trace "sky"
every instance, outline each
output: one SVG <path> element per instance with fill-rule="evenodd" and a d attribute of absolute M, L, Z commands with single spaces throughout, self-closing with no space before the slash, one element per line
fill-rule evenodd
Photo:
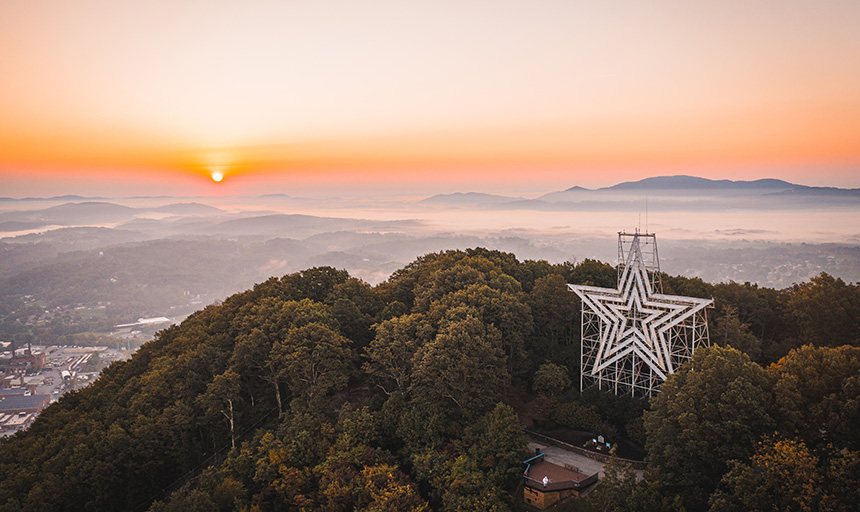
<path fill-rule="evenodd" d="M 213 195 L 239 193 L 430 193 L 474 190 L 526 194 L 580 186 L 597 187 L 656 175 L 689 174 L 717 179 L 779 178 L 808 185 L 860 188 L 860 1 L 846 0 L 588 2 L 569 0 L 376 1 L 158 0 L 127 2 L 111 0 L 0 0 L 0 196 L 103 195 Z M 220 184 L 210 178 L 215 172 L 224 175 Z"/>

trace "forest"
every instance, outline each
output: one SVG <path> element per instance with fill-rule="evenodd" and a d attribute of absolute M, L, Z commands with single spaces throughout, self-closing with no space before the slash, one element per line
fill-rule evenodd
<path fill-rule="evenodd" d="M 527 456 L 525 426 L 559 426 L 632 441 L 645 448 L 648 470 L 639 482 L 628 465 L 616 458 L 607 463 L 605 480 L 580 503 L 580 510 L 855 510 L 860 493 L 860 287 L 825 274 L 782 290 L 732 282 L 716 284 L 679 276 L 662 276 L 665 293 L 715 298 L 709 315 L 711 347 L 698 350 L 690 362 L 666 380 L 660 393 L 650 400 L 579 390 L 579 303 L 567 283 L 615 287 L 616 268 L 595 260 L 561 264 L 517 259 L 514 254 L 477 248 L 427 254 L 392 274 L 388 280 L 373 287 L 341 270 L 320 266 L 264 281 L 161 331 L 129 360 L 111 364 L 94 384 L 65 396 L 45 410 L 28 430 L 0 443 L 0 511 L 99 510 L 155 511 L 486 511 L 531 510 L 516 499 L 524 460 Z"/>

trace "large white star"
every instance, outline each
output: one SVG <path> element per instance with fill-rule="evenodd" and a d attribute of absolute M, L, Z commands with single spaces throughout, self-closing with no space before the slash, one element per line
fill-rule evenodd
<path fill-rule="evenodd" d="M 675 371 L 672 356 L 672 341 L 671 330 L 699 311 L 712 304 L 711 300 L 654 293 L 638 243 L 638 237 L 631 247 L 617 289 L 578 285 L 568 285 L 583 301 L 583 308 L 587 308 L 599 317 L 601 329 L 597 353 L 590 368 L 582 368 L 592 376 L 597 376 L 603 370 L 634 353 L 662 379 Z"/>

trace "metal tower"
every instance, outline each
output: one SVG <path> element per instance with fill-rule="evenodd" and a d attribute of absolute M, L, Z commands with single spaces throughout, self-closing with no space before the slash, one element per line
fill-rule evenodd
<path fill-rule="evenodd" d="M 581 285 L 568 285 L 582 299 L 581 326 L 581 390 L 595 384 L 601 389 L 620 394 L 649 396 L 658 391 L 661 383 L 691 357 L 695 349 L 709 344 L 705 308 L 713 304 L 713 300 L 663 294 L 655 234 L 642 234 L 638 232 L 632 234 L 618 233 L 619 256 L 617 289 L 612 289 Z"/>

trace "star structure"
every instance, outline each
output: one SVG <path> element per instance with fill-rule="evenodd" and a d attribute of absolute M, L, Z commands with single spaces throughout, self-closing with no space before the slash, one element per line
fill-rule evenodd
<path fill-rule="evenodd" d="M 583 359 L 582 374 L 598 377 L 605 371 L 612 371 L 613 365 L 632 357 L 648 366 L 661 381 L 676 370 L 680 362 L 673 356 L 678 344 L 686 342 L 676 335 L 678 328 L 684 328 L 688 319 L 713 303 L 712 300 L 655 293 L 636 237 L 633 241 L 616 289 L 579 285 L 569 285 L 570 289 L 581 298 L 584 316 L 587 311 L 598 318 L 599 334 L 594 340 L 593 353 Z"/>

